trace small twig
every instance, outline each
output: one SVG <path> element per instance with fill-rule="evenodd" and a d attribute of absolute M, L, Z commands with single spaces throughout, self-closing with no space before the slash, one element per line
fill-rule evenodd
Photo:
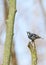
<path fill-rule="evenodd" d="M 34 42 L 33 41 L 31 45 L 31 42 L 29 42 L 28 47 L 30 50 L 32 57 L 32 65 L 37 65 L 37 56 L 36 47 Z"/>

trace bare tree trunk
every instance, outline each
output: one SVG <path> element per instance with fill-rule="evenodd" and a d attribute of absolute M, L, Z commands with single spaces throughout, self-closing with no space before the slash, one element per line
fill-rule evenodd
<path fill-rule="evenodd" d="M 16 54 L 15 55 L 14 43 L 12 43 L 11 54 L 11 61 L 12 65 L 17 65 Z M 7 0 L 4 0 L 5 10 L 5 22 L 8 18 L 9 9 Z"/>

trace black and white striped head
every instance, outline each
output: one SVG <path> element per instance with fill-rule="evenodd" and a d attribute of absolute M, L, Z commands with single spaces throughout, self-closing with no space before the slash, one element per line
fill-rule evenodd
<path fill-rule="evenodd" d="M 29 32 L 27 32 L 28 37 L 31 36 L 31 33 Z"/>

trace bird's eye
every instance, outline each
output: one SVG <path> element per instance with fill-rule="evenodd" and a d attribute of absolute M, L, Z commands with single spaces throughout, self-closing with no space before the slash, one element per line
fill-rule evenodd
<path fill-rule="evenodd" d="M 29 36 L 29 33 L 26 34 Z"/>

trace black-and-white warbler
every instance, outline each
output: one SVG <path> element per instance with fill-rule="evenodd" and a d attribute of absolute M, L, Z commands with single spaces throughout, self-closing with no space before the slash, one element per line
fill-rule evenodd
<path fill-rule="evenodd" d="M 33 43 L 36 39 L 42 38 L 36 34 L 28 32 L 27 33 L 28 37 L 31 41 L 32 40 Z"/>

